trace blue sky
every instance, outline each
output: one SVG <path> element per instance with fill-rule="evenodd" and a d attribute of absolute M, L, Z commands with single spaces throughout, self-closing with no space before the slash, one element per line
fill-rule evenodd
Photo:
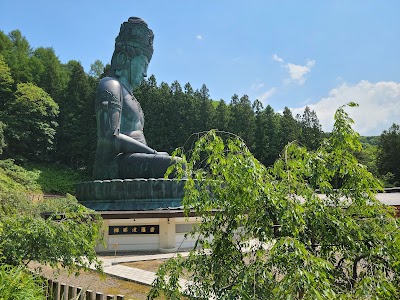
<path fill-rule="evenodd" d="M 325 131 L 331 131 L 334 111 L 341 105 L 350 101 L 358 102 L 361 107 L 348 110 L 356 122 L 355 127 L 362 135 L 378 135 L 394 122 L 400 125 L 400 1 L 339 0 L 335 1 L 296 1 L 174 0 L 164 1 L 160 0 L 78 1 L 60 1 L 28 0 L 10 1 L 0 0 L 0 30 L 6 33 L 18 28 L 34 48 L 41 46 L 53 47 L 61 62 L 65 63 L 71 59 L 79 60 L 88 72 L 96 58 L 105 63 L 110 61 L 120 24 L 133 15 L 143 18 L 155 34 L 154 46 L 155 51 L 147 73 L 155 75 L 158 83 L 178 81 L 183 85 L 189 81 L 194 88 L 200 88 L 203 83 L 209 88 L 210 96 L 215 100 L 224 99 L 228 104 L 233 94 L 247 94 L 252 101 L 259 99 L 265 106 L 269 104 L 278 112 L 286 106 L 292 109 L 294 113 L 302 113 L 306 104 L 315 110 Z"/>

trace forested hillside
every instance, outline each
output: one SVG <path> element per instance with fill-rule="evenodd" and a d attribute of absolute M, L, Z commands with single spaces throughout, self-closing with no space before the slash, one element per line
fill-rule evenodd
<path fill-rule="evenodd" d="M 66 63 L 60 62 L 54 49 L 41 47 L 33 49 L 20 31 L 15 30 L 7 34 L 0 32 L 0 159 L 13 158 L 17 163 L 32 162 L 58 163 L 91 175 L 96 143 L 96 124 L 94 110 L 94 102 L 99 79 L 107 75 L 108 66 L 97 60 L 92 65 L 91 69 L 87 74 L 79 61 L 72 60 Z M 287 143 L 295 140 L 310 150 L 317 149 L 324 135 L 316 113 L 307 107 L 302 115 L 294 116 L 288 107 L 281 113 L 276 112 L 271 106 L 264 107 L 258 99 L 251 99 L 246 95 L 234 95 L 229 99 L 211 99 L 208 88 L 204 85 L 199 88 L 193 87 L 188 82 L 182 86 L 177 80 L 170 85 L 164 82 L 158 83 L 153 74 L 134 92 L 145 113 L 145 135 L 149 146 L 159 151 L 166 151 L 170 153 L 176 148 L 192 142 L 192 134 L 212 129 L 235 133 L 243 139 L 257 159 L 266 165 L 272 164 Z M 364 150 L 357 156 L 376 175 L 380 175 L 390 186 L 400 181 L 400 168 L 396 152 L 390 151 L 396 147 L 382 148 L 381 140 L 400 144 L 400 133 L 397 125 L 381 135 L 384 137 L 363 138 Z"/>

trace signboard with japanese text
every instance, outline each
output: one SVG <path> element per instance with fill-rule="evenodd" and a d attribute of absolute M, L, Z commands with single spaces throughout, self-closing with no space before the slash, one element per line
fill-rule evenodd
<path fill-rule="evenodd" d="M 135 226 L 109 226 L 109 235 L 130 235 L 135 234 L 133 235 L 154 234 L 159 234 L 159 225 L 137 225 Z"/>

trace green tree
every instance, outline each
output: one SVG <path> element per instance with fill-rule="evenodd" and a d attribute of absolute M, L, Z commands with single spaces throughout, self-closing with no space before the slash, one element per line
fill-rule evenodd
<path fill-rule="evenodd" d="M 6 146 L 5 137 L 4 135 L 5 125 L 4 123 L 0 121 L 0 155 L 2 154 L 4 149 Z"/>
<path fill-rule="evenodd" d="M 0 119 L 4 121 L 5 115 L 4 117 L 5 112 L 6 104 L 11 100 L 13 96 L 12 92 L 14 81 L 11 76 L 10 69 L 5 61 L 3 56 L 0 53 Z M 0 155 L 2 154 L 6 146 L 5 133 L 4 135 L 5 127 L 5 122 L 0 121 Z M 1 31 L 0 33 L 0 40 L 1 38 Z"/>
<path fill-rule="evenodd" d="M 185 94 L 189 95 L 193 95 L 194 91 L 190 83 L 189 82 L 185 84 L 184 88 Z"/>
<path fill-rule="evenodd" d="M 4 56 L 10 53 L 12 48 L 12 43 L 10 39 L 4 32 L 0 30 L 0 54 Z"/>
<path fill-rule="evenodd" d="M 356 156 L 359 161 L 368 168 L 368 169 L 374 176 L 379 177 L 380 177 L 377 167 L 377 162 L 378 146 L 371 144 L 368 142 L 364 142 L 361 136 L 360 141 L 362 145 L 362 149 L 359 153 L 355 153 Z"/>
<path fill-rule="evenodd" d="M 269 104 L 266 108 L 261 110 L 255 106 L 255 130 L 254 153 L 255 157 L 262 163 L 267 166 L 272 165 L 273 163 L 278 157 L 281 150 L 280 145 L 279 135 L 280 127 L 279 120 L 279 115 L 275 113 L 272 107 Z"/>
<path fill-rule="evenodd" d="M 257 98 L 253 103 L 252 107 L 255 115 L 255 126 L 254 137 L 253 152 L 255 157 L 261 162 L 265 164 L 265 161 L 264 156 L 266 152 L 265 149 L 265 144 L 266 140 L 265 133 L 265 120 L 263 112 L 264 110 L 262 103 Z"/>
<path fill-rule="evenodd" d="M 40 206 L 25 207 L 23 214 L 19 213 L 3 215 L 0 224 L 1 228 L 0 237 L 0 254 L 1 252 L 0 264 L 16 266 L 27 266 L 32 260 L 43 264 L 47 264 L 56 269 L 60 267 L 66 268 L 71 271 L 78 271 L 81 269 L 89 269 L 90 263 L 95 263 L 99 269 L 101 267 L 94 249 L 99 241 L 101 225 L 99 217 L 92 212 L 81 205 L 75 200 L 68 200 L 68 205 L 63 205 L 62 210 L 58 210 L 46 219 L 40 217 Z M 58 209 L 54 206 L 46 205 L 45 207 L 53 209 Z"/>
<path fill-rule="evenodd" d="M 175 124 L 171 123 L 170 116 L 172 110 L 176 110 L 175 107 L 171 109 L 170 105 L 173 105 L 172 100 L 173 95 L 171 87 L 166 83 L 162 82 L 158 87 L 155 76 L 151 75 L 146 81 L 143 81 L 140 87 L 134 91 L 134 94 L 141 106 L 145 115 L 144 133 L 146 138 L 147 144 L 151 147 L 160 151 L 173 151 L 170 136 L 170 132 L 173 132 Z M 174 111 L 174 115 L 178 112 Z"/>
<path fill-rule="evenodd" d="M 109 63 L 108 62 L 105 66 L 103 71 L 99 78 L 100 79 L 104 78 L 105 77 L 109 76 L 110 71 L 111 67 L 111 64 Z"/>
<path fill-rule="evenodd" d="M 154 124 L 153 131 L 155 135 L 155 139 L 159 138 L 160 150 L 169 152 L 173 150 L 173 142 L 170 136 L 170 132 L 174 130 L 173 128 L 175 125 L 170 119 L 171 112 L 172 98 L 173 96 L 171 88 L 166 82 L 161 82 L 161 83 L 156 91 L 155 110 L 150 112 Z"/>
<path fill-rule="evenodd" d="M 172 142 L 171 145 L 174 149 L 185 143 L 189 136 L 193 133 L 195 126 L 194 122 L 192 122 L 193 115 L 195 107 L 194 97 L 184 93 L 181 86 L 178 81 L 174 81 L 171 86 L 172 96 L 172 101 L 170 104 L 170 111 L 168 120 L 166 121 L 170 123 L 172 133 L 171 138 Z"/>
<path fill-rule="evenodd" d="M 200 132 L 211 129 L 214 116 L 214 112 L 215 110 L 212 104 L 212 100 L 210 99 L 209 90 L 205 84 L 203 84 L 200 90 L 196 90 L 193 94 L 194 108 L 193 113 L 195 125 L 194 127 L 195 131 L 193 132 Z"/>
<path fill-rule="evenodd" d="M 90 65 L 90 68 L 89 75 L 94 77 L 97 79 L 101 78 L 101 77 L 105 70 L 105 66 L 104 65 L 100 60 L 96 60 L 95 62 Z"/>
<path fill-rule="evenodd" d="M 19 30 L 14 30 L 9 33 L 8 37 L 10 42 L 9 44 L 7 41 L 4 51 L 1 52 L 11 70 L 12 76 L 16 83 L 27 82 L 32 82 L 32 72 L 30 64 L 30 57 L 32 54 L 32 49 L 29 43 Z"/>
<path fill-rule="evenodd" d="M 59 111 L 58 105 L 53 100 L 45 91 L 31 83 L 19 83 L 17 87 L 14 100 L 8 102 L 6 107 L 4 120 L 7 126 L 5 131 L 5 135 L 8 143 L 8 150 L 10 154 L 23 156 L 24 157 L 39 160 L 43 160 L 48 158 L 48 154 L 54 149 L 53 145 L 56 129 L 58 125 L 56 121 Z"/>
<path fill-rule="evenodd" d="M 79 204 L 76 199 L 71 196 L 55 199 L 41 201 L 34 203 L 28 198 L 28 193 L 37 192 L 37 188 L 28 172 L 23 168 L 14 164 L 11 160 L 0 160 L 0 299 L 45 299 L 42 287 L 45 283 L 34 276 L 27 268 L 30 260 L 49 265 L 54 269 L 65 268 L 70 272 L 78 272 L 82 270 L 88 270 L 91 265 L 101 270 L 101 263 L 97 258 L 94 248 L 101 239 L 101 231 L 102 223 L 99 215 Z M 47 213 L 47 219 L 42 218 L 42 213 Z"/>
<path fill-rule="evenodd" d="M 381 175 L 384 176 L 389 173 L 392 174 L 392 178 L 388 182 L 397 186 L 400 185 L 400 161 L 399 157 L 400 153 L 400 126 L 394 123 L 388 130 L 384 130 L 380 137 L 380 142 L 378 150 L 377 158 L 378 170 Z"/>
<path fill-rule="evenodd" d="M 38 86 L 45 90 L 57 103 L 61 103 L 61 99 L 65 90 L 68 78 L 68 74 L 65 68 L 57 57 L 53 48 L 47 48 L 39 47 L 34 50 L 30 59 L 30 65 L 32 70 L 33 82 Z"/>
<path fill-rule="evenodd" d="M 214 108 L 212 102 L 210 98 L 209 89 L 205 86 L 207 85 L 203 84 L 200 90 L 200 95 L 201 105 L 200 114 L 202 122 L 200 122 L 202 130 L 207 130 L 211 129 L 211 125 L 214 114 Z"/>
<path fill-rule="evenodd" d="M 0 113 L 5 110 L 5 105 L 12 97 L 13 87 L 14 81 L 11 75 L 11 73 L 10 69 L 5 61 L 4 57 L 0 54 Z"/>
<path fill-rule="evenodd" d="M 301 131 L 299 137 L 299 142 L 304 145 L 307 149 L 314 150 L 318 148 L 320 143 L 322 139 L 322 129 L 315 111 L 311 111 L 307 105 L 302 116 L 297 115 L 297 119 L 300 124 L 300 129 Z"/>
<path fill-rule="evenodd" d="M 230 114 L 229 106 L 226 105 L 225 101 L 221 99 L 218 103 L 218 104 L 215 110 L 215 113 L 212 127 L 222 131 L 228 131 L 229 126 Z"/>
<path fill-rule="evenodd" d="M 280 119 L 280 133 L 279 131 L 280 139 L 279 148 L 281 149 L 288 143 L 299 139 L 300 132 L 300 128 L 299 124 L 293 117 L 292 113 L 288 107 L 285 107 L 281 118 Z"/>
<path fill-rule="evenodd" d="M 60 104 L 60 113 L 59 122 L 60 126 L 57 136 L 57 152 L 61 161 L 66 164 L 76 169 L 81 169 L 90 172 L 89 168 L 93 165 L 93 160 L 96 144 L 96 127 L 94 103 L 97 80 L 87 75 L 79 61 L 69 61 L 68 66 L 70 74 L 70 79 L 67 85 L 65 96 Z"/>
<path fill-rule="evenodd" d="M 176 154 L 183 157 L 182 164 L 174 166 L 180 178 L 186 177 L 185 196 L 183 202 L 186 214 L 193 210 L 202 221 L 192 232 L 197 238 L 196 245 L 187 258 L 177 257 L 168 261 L 160 268 L 149 297 L 154 299 L 164 293 L 168 299 L 181 298 L 178 278 L 184 274 L 189 281 L 184 295 L 191 299 L 398 299 L 400 295 L 400 234 L 397 221 L 392 210 L 375 199 L 375 192 L 381 188 L 379 182 L 356 159 L 353 154 L 361 148 L 357 133 L 350 128 L 352 121 L 342 107 L 335 113 L 335 123 L 332 133 L 315 152 L 293 143 L 288 144 L 280 157 L 271 168 L 266 168 L 254 158 L 241 139 L 230 138 L 226 142 L 213 131 L 200 138 L 188 157 L 180 149 Z M 340 177 L 342 184 L 337 190 L 330 184 L 335 176 Z M 319 188 L 324 197 L 317 194 L 315 188 Z"/>
<path fill-rule="evenodd" d="M 254 114 L 252 108 L 251 103 L 247 95 L 243 95 L 239 100 L 238 95 L 232 95 L 230 106 L 230 114 L 229 131 L 233 132 L 245 140 L 250 145 L 252 145 L 254 138 L 254 128 L 255 122 Z"/>
<path fill-rule="evenodd" d="M 215 109 L 214 108 L 208 94 L 208 90 L 204 84 L 201 90 L 194 91 L 189 83 L 185 84 L 184 91 L 179 82 L 175 81 L 170 86 L 164 82 L 157 86 L 156 78 L 152 74 L 134 93 L 141 105 L 145 114 L 145 127 L 144 131 L 147 142 L 150 146 L 160 151 L 165 151 L 170 152 L 185 143 L 192 133 L 206 130 L 211 128 Z"/>

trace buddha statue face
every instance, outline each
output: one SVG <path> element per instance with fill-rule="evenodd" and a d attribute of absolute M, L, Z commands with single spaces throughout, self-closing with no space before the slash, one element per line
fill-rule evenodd
<path fill-rule="evenodd" d="M 147 57 L 144 55 L 138 55 L 131 59 L 130 64 L 130 83 L 133 89 L 139 86 L 145 77 L 147 77 L 147 70 L 149 62 Z"/>
<path fill-rule="evenodd" d="M 147 75 L 147 67 L 152 56 L 153 52 L 153 45 L 154 35 L 152 31 L 142 19 L 137 17 L 132 17 L 121 25 L 120 31 L 115 41 L 115 48 L 111 62 L 110 76 L 117 78 L 122 78 L 130 84 L 132 89 L 138 87 Z"/>

